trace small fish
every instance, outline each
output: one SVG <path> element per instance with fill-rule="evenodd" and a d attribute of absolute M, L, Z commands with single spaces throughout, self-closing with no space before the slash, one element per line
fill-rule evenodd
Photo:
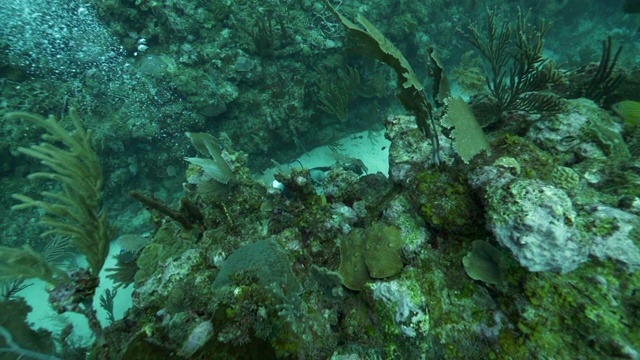
<path fill-rule="evenodd" d="M 620 117 L 624 119 L 627 123 L 635 125 L 640 125 L 640 102 L 633 101 L 629 100 L 625 100 L 617 103 L 612 106 L 612 108 Z"/>

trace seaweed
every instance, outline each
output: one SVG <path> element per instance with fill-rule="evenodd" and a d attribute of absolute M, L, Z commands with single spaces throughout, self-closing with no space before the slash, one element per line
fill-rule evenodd
<path fill-rule="evenodd" d="M 597 103 L 601 104 L 605 102 L 610 95 L 616 90 L 623 80 L 623 76 L 620 74 L 614 76 L 614 72 L 621 52 L 623 47 L 619 46 L 612 58 L 613 41 L 610 35 L 608 38 L 602 42 L 602 52 L 600 61 L 596 70 L 589 82 L 579 86 L 574 97 L 584 97 L 592 100 Z"/>
<path fill-rule="evenodd" d="M 542 21 L 537 28 L 526 22 L 526 16 L 519 11 L 515 27 L 507 22 L 497 23 L 495 11 L 487 10 L 486 27 L 484 35 L 475 24 L 470 24 L 468 32 L 460 31 L 468 42 L 476 48 L 489 64 L 491 71 L 486 80 L 493 104 L 501 112 L 512 110 L 521 110 L 531 112 L 558 112 L 561 108 L 561 103 L 559 98 L 549 93 L 540 92 L 553 83 L 558 83 L 561 78 L 554 62 L 544 58 L 542 54 L 545 37 L 550 28 L 549 23 Z"/>

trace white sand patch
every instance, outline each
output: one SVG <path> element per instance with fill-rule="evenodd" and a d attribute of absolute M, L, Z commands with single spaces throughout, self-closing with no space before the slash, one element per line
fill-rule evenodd
<path fill-rule="evenodd" d="M 69 312 L 62 314 L 58 314 L 53 310 L 48 301 L 49 294 L 46 290 L 50 285 L 38 279 L 34 279 L 26 282 L 33 284 L 16 295 L 23 297 L 33 309 L 27 316 L 27 321 L 33 329 L 43 328 L 58 334 L 70 322 L 75 327 L 72 335 L 73 341 L 80 344 L 89 345 L 92 340 L 93 334 L 88 325 L 86 318 L 80 314 Z M 104 294 L 105 289 L 113 289 L 113 280 L 105 278 L 105 269 L 117 266 L 113 255 L 120 253 L 120 246 L 112 242 L 110 249 L 110 253 L 100 274 L 100 285 L 95 294 L 93 306 L 97 309 L 98 317 L 103 327 L 108 326 L 107 313 L 100 305 L 99 301 L 100 295 Z M 123 318 L 125 311 L 132 306 L 131 295 L 134 286 L 119 289 L 115 298 L 113 312 L 116 320 Z M 83 257 L 79 257 L 78 262 L 81 266 L 87 266 Z"/>
<path fill-rule="evenodd" d="M 384 138 L 384 130 L 380 130 L 373 132 L 365 131 L 353 134 L 339 140 L 339 145 L 337 151 L 340 156 L 350 157 L 361 160 L 367 168 L 367 173 L 372 174 L 380 172 L 388 177 L 388 153 L 390 142 Z M 278 167 L 275 166 L 265 170 L 258 178 L 266 184 L 271 184 L 274 179 L 274 174 L 279 171 L 287 173 L 293 168 L 300 168 L 302 163 L 303 167 L 308 169 L 318 167 L 330 167 L 337 161 L 336 154 L 332 151 L 330 147 L 325 145 L 316 148 L 304 154 L 289 164 L 282 164 Z"/>

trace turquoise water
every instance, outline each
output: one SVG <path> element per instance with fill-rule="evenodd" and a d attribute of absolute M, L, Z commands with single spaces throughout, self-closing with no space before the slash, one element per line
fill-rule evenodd
<path fill-rule="evenodd" d="M 355 1 L 233 0 L 193 1 L 0 0 L 0 158 L 0 359 L 268 359 L 635 359 L 639 357 L 640 207 L 640 85 L 637 67 L 640 6 L 636 1 L 571 0 L 557 1 Z"/>

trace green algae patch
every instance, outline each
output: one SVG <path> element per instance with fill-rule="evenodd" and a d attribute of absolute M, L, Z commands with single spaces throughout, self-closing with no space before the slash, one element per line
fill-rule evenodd
<path fill-rule="evenodd" d="M 632 331 L 639 327 L 637 314 L 638 304 L 636 289 L 640 280 L 640 273 L 626 274 L 620 272 L 612 261 L 599 264 L 587 264 L 568 274 L 562 276 L 548 273 L 528 274 L 523 290 L 530 303 L 521 312 L 518 327 L 527 340 L 526 345 L 507 341 L 507 336 L 501 336 L 500 346 L 506 349 L 513 350 L 512 354 L 532 351 L 530 355 L 544 353 L 553 354 L 559 358 L 600 358 L 623 357 L 625 353 L 640 341 L 639 333 Z M 578 344 L 590 343 L 589 348 Z"/>
<path fill-rule="evenodd" d="M 416 206 L 420 208 L 420 213 L 425 222 L 437 231 L 465 235 L 472 234 L 483 228 L 481 224 L 481 206 L 477 203 L 472 191 L 465 181 L 452 173 L 437 171 L 424 171 L 417 176 L 414 186 L 415 191 L 412 200 Z"/>
<path fill-rule="evenodd" d="M 403 241 L 400 229 L 394 226 L 387 226 L 377 223 L 367 231 L 367 235 L 364 260 L 370 276 L 373 278 L 386 278 L 400 273 L 403 267 L 401 252 Z"/>
<path fill-rule="evenodd" d="M 500 263 L 500 254 L 498 250 L 490 244 L 481 240 L 475 240 L 472 244 L 472 249 L 462 260 L 464 268 L 468 276 L 473 279 L 482 281 L 489 284 L 500 285 L 504 283 L 504 276 L 502 273 Z"/>
<path fill-rule="evenodd" d="M 385 225 L 381 223 L 376 223 L 367 229 L 354 229 L 346 236 L 340 240 L 340 265 L 338 271 L 343 278 L 343 285 L 350 289 L 358 291 L 362 289 L 366 283 L 375 278 L 388 278 L 401 272 L 403 265 L 401 250 L 403 245 L 402 233 L 398 227 Z"/>

